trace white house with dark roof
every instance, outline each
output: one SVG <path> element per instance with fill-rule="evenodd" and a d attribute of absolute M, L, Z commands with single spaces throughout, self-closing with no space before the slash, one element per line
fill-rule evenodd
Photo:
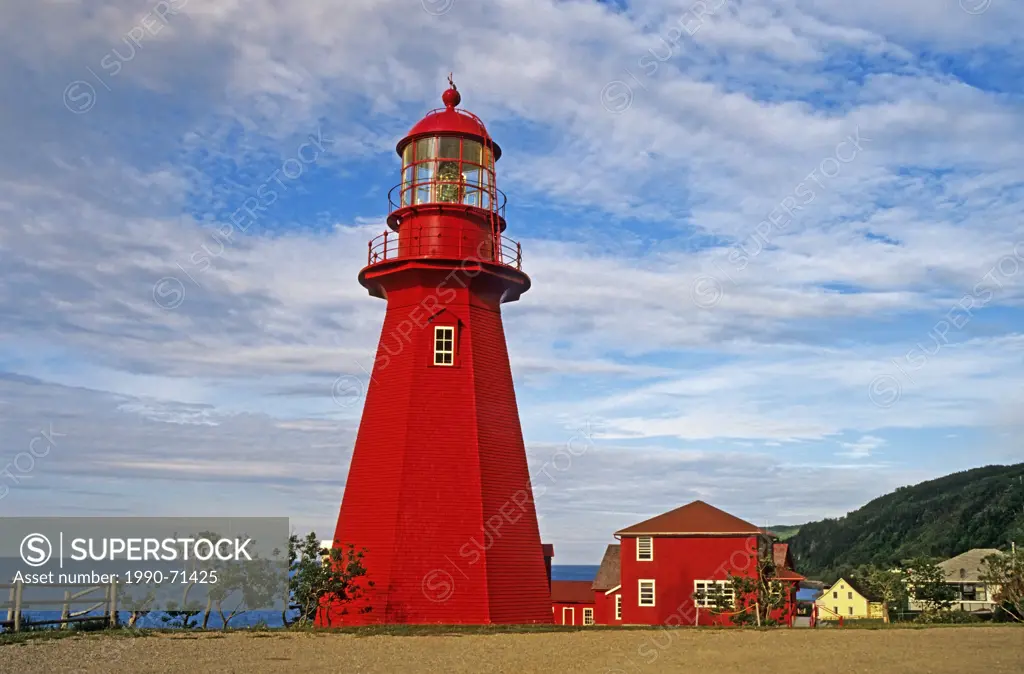
<path fill-rule="evenodd" d="M 936 565 L 944 572 L 947 583 L 954 586 L 957 592 L 957 599 L 951 608 L 974 613 L 991 613 L 997 604 L 992 596 L 998 592 L 999 586 L 988 585 L 979 577 L 984 573 L 983 561 L 987 556 L 1003 554 L 998 549 L 972 549 Z M 911 599 L 908 606 L 912 610 L 921 610 L 923 606 Z"/>

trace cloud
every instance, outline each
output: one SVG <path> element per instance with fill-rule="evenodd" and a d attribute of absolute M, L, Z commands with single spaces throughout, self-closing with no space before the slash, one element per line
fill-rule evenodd
<path fill-rule="evenodd" d="M 857 459 L 868 458 L 876 450 L 886 444 L 886 440 L 881 438 L 869 435 L 865 435 L 855 442 L 843 442 L 839 445 L 846 450 L 838 455 Z"/>
<path fill-rule="evenodd" d="M 601 424 L 602 440 L 541 496 L 542 531 L 575 562 L 594 559 L 613 528 L 700 497 L 754 520 L 796 521 L 844 512 L 895 485 L 967 467 L 949 456 L 923 453 L 937 432 L 979 447 L 972 461 L 1021 461 L 1014 437 L 1020 401 L 1024 243 L 1024 121 L 1011 87 L 1019 78 L 1021 16 L 1010 3 L 994 3 L 977 13 L 915 0 L 844 2 L 718 2 L 693 31 L 693 6 L 660 0 L 638 4 L 509 0 L 458 4 L 438 16 L 407 0 L 327 0 L 281 9 L 279 2 L 173 1 L 176 12 L 154 20 L 156 5 L 115 2 L 12 3 L 0 9 L 1 76 L 0 156 L 0 372 L 0 432 L 13 454 L 50 422 L 67 429 L 71 452 L 56 446 L 2 502 L 0 512 L 124 511 L 136 514 L 212 508 L 294 515 L 297 526 L 332 526 L 385 307 L 355 282 L 369 240 L 385 227 L 384 191 L 399 180 L 394 144 L 437 99 L 448 71 L 504 149 L 498 184 L 509 194 L 508 237 L 521 240 L 532 290 L 503 311 L 524 430 L 536 473 L 581 418 Z M 278 196 L 243 232 L 237 213 L 268 185 Z M 322 135 L 325 149 L 313 161 L 295 163 L 303 144 Z M 282 169 L 302 169 L 280 184 Z"/>

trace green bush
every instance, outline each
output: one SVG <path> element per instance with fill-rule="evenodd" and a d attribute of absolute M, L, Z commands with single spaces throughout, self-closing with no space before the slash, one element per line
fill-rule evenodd
<path fill-rule="evenodd" d="M 915 622 L 921 624 L 961 624 L 981 622 L 981 617 L 968 612 L 960 610 L 947 610 L 945 611 L 927 611 L 923 612 L 916 618 Z"/>

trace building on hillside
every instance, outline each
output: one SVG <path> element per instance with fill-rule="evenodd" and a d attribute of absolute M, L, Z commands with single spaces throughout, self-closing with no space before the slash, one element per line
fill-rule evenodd
<path fill-rule="evenodd" d="M 596 624 L 595 619 L 595 600 L 590 581 L 551 581 L 551 597 L 554 623 L 558 625 L 582 625 L 587 626 Z"/>
<path fill-rule="evenodd" d="M 772 618 L 789 624 L 795 614 L 797 586 L 805 578 L 794 571 L 787 544 L 776 542 L 770 533 L 702 501 L 695 502 L 615 532 L 621 544 L 608 546 L 592 586 L 596 624 L 651 625 L 732 625 L 730 616 L 713 611 L 714 605 L 706 598 L 693 599 L 695 594 L 720 589 L 729 595 L 728 575 L 755 577 L 759 572 L 758 555 L 769 558 L 785 588 L 784 606 L 773 613 Z"/>
<path fill-rule="evenodd" d="M 999 591 L 999 586 L 991 586 L 982 581 L 980 577 L 983 573 L 982 562 L 986 556 L 1002 554 L 998 549 L 972 549 L 936 565 L 944 572 L 947 583 L 954 586 L 957 598 L 952 608 L 974 613 L 985 614 L 993 612 L 997 604 L 992 597 Z M 920 603 L 910 600 L 910 610 L 921 610 L 925 608 Z"/>
<path fill-rule="evenodd" d="M 881 599 L 861 584 L 844 578 L 839 578 L 832 586 L 828 588 L 814 601 L 818 609 L 817 614 L 818 620 L 827 621 L 835 621 L 840 618 L 851 619 L 883 618 L 883 611 Z"/>

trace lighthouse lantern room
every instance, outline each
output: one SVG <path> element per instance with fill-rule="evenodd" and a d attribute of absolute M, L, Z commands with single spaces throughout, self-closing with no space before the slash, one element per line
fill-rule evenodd
<path fill-rule="evenodd" d="M 369 264 L 401 257 L 445 256 L 463 259 L 468 257 L 521 269 L 521 248 L 517 242 L 504 239 L 506 197 L 496 186 L 495 163 L 501 156 L 501 149 L 490 137 L 483 123 L 476 115 L 456 107 L 461 101 L 461 96 L 450 79 L 450 88 L 441 96 L 446 107 L 430 111 L 398 144 L 396 151 L 402 159 L 402 180 L 389 193 L 388 231 L 369 242 Z M 527 285 L 509 293 L 504 301 L 513 301 L 528 287 L 528 277 L 521 278 Z M 380 289 L 369 283 L 370 294 L 380 296 Z"/>
<path fill-rule="evenodd" d="M 495 164 L 502 152 L 478 117 L 460 108 L 461 96 L 449 77 L 450 87 L 441 97 L 445 107 L 428 113 L 396 146 L 402 163 L 401 183 L 390 191 L 387 231 L 369 242 L 367 266 L 359 272 L 359 281 L 373 296 L 387 300 L 383 329 L 373 366 L 335 533 L 335 545 L 364 547 L 367 574 L 359 601 L 329 603 L 318 620 L 322 624 L 409 623 L 551 623 L 549 586 L 501 317 L 501 303 L 517 300 L 531 285 L 522 269 L 520 245 L 505 238 L 505 196 L 496 187 Z"/>

